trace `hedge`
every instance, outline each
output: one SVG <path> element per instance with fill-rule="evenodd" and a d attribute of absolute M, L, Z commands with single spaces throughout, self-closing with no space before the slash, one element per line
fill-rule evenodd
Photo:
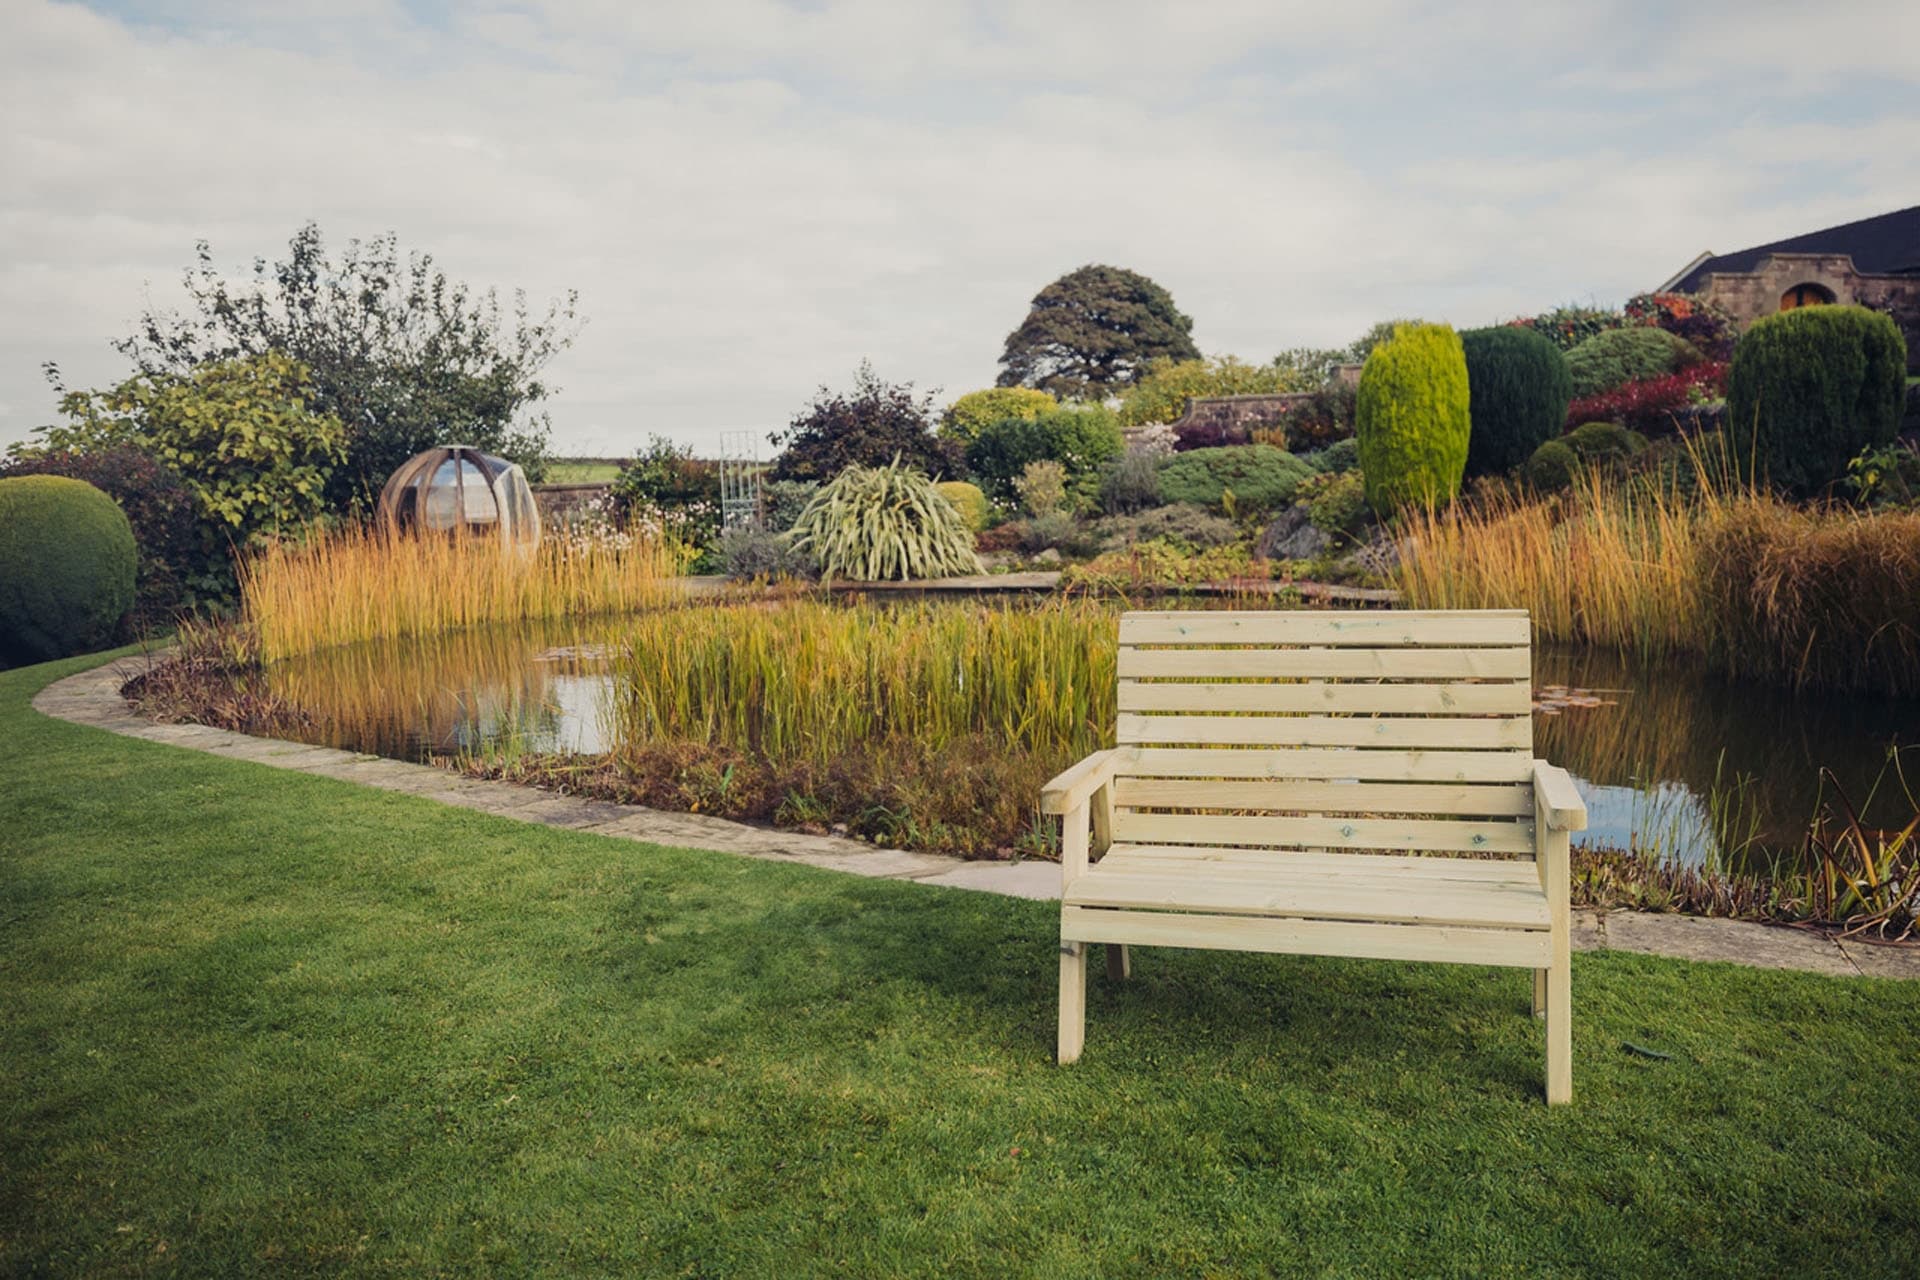
<path fill-rule="evenodd" d="M 1409 504 L 1436 505 L 1458 494 L 1466 462 L 1470 429 L 1468 371 L 1461 339 L 1448 325 L 1419 323 L 1400 326 L 1368 356 L 1358 390 L 1356 428 L 1368 504 L 1383 517 Z"/>
<path fill-rule="evenodd" d="M 1467 331 L 1461 335 L 1470 388 L 1470 430 L 1466 470 L 1471 475 L 1506 472 L 1522 465 L 1539 445 L 1554 437 L 1562 429 L 1573 391 L 1566 357 L 1550 340 L 1533 330 L 1509 325 Z"/>
<path fill-rule="evenodd" d="M 46 661 L 103 647 L 133 603 L 138 557 L 129 521 L 119 506 L 102 491 L 82 481 L 61 476 L 41 475 L 0 479 L 0 659 L 16 665 Z"/>

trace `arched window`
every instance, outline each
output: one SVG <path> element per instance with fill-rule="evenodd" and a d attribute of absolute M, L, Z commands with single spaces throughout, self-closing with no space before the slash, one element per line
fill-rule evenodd
<path fill-rule="evenodd" d="M 1802 283 L 1791 287 L 1782 294 L 1780 301 L 1780 310 L 1784 311 L 1806 306 L 1833 304 L 1836 296 L 1830 289 L 1815 283 Z"/>

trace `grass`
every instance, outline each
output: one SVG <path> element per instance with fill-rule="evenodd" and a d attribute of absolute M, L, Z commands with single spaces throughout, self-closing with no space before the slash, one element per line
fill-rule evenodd
<path fill-rule="evenodd" d="M 570 483 L 610 483 L 618 477 L 621 467 L 618 463 L 558 461 L 549 464 L 543 483 L 557 484 Z"/>
<path fill-rule="evenodd" d="M 1845 508 L 1798 508 L 1730 481 L 1724 459 L 1692 456 L 1686 473 L 1587 468 L 1565 494 L 1543 496 L 1516 489 L 1500 489 L 1479 501 L 1410 516 L 1395 577 L 1411 606 L 1426 608 L 1528 607 L 1540 634 L 1556 640 L 1598 645 L 1649 658 L 1673 654 L 1697 655 L 1735 676 L 1797 686 L 1855 689 L 1901 696 L 1920 696 L 1920 513 L 1861 514 Z"/>
<path fill-rule="evenodd" d="M 1405 964 L 1150 951 L 1125 989 L 1094 981 L 1087 1057 L 1069 1071 L 1050 1065 L 1056 908 L 538 828 L 48 721 L 26 706 L 33 690 L 86 660 L 0 674 L 0 1116 L 0 1272 L 9 1274 L 1098 1275 L 1906 1275 L 1920 1237 L 1920 1152 L 1910 1108 L 1920 1089 L 1920 983 L 1837 979 L 1608 953 L 1576 957 L 1576 1104 L 1550 1111 L 1540 1102 L 1541 1042 L 1522 973 Z"/>
<path fill-rule="evenodd" d="M 275 543 L 241 563 L 241 585 L 245 618 L 263 657 L 271 661 L 319 649 L 375 639 L 433 634 L 488 623 L 624 612 L 659 605 L 680 595 L 674 579 L 684 563 L 683 550 L 670 540 L 639 534 L 546 537 L 533 555 L 506 554 L 496 542 L 484 537 L 387 536 L 378 530 L 356 525 L 296 542 Z"/>

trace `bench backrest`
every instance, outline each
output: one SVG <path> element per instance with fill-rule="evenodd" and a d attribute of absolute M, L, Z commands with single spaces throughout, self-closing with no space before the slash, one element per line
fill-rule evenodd
<path fill-rule="evenodd" d="M 1301 611 L 1129 612 L 1119 622 L 1117 743 L 1124 750 L 1114 789 L 1113 837 L 1122 842 L 1520 855 L 1533 854 L 1530 625 L 1526 611 Z"/>

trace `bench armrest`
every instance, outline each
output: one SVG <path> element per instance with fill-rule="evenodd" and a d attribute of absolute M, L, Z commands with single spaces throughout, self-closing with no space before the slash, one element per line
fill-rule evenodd
<path fill-rule="evenodd" d="M 1533 767 L 1533 781 L 1537 812 L 1549 829 L 1568 832 L 1583 830 L 1587 828 L 1587 810 L 1568 773 L 1563 769 L 1536 758 Z"/>
<path fill-rule="evenodd" d="M 1066 814 L 1084 803 L 1112 780 L 1119 757 L 1118 749 L 1109 749 L 1092 754 L 1069 768 L 1047 783 L 1041 793 L 1041 811 L 1050 814 Z"/>

